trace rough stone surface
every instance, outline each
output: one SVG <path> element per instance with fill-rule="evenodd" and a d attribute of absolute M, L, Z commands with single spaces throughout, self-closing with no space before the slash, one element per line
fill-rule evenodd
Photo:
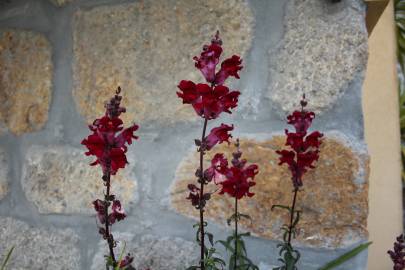
<path fill-rule="evenodd" d="M 55 5 L 60 7 L 68 3 L 75 1 L 76 0 L 48 0 Z"/>
<path fill-rule="evenodd" d="M 334 104 L 344 92 L 348 85 L 359 71 L 365 71 L 367 62 L 367 44 L 368 36 L 364 20 L 365 8 L 362 0 L 349 0 L 334 4 L 330 1 L 316 0 L 303 1 L 299 0 L 290 0 L 287 5 L 284 21 L 285 29 L 284 36 L 277 49 L 271 51 L 269 97 L 286 112 L 290 112 L 297 107 L 302 93 L 306 94 L 309 100 L 309 109 L 319 113 Z"/>
<path fill-rule="evenodd" d="M 4 198 L 8 192 L 9 190 L 8 184 L 9 180 L 9 165 L 8 158 L 6 152 L 2 149 L 0 147 L 0 200 Z"/>
<path fill-rule="evenodd" d="M 80 270 L 80 252 L 77 246 L 79 239 L 77 235 L 70 229 L 63 230 L 49 229 L 42 229 L 34 228 L 21 221 L 7 217 L 0 217 L 0 255 L 6 254 L 11 247 L 15 247 L 8 264 L 7 269 L 18 270 L 42 270 L 46 269 L 63 270 Z"/>
<path fill-rule="evenodd" d="M 328 134 L 323 141 L 320 158 L 315 169 L 307 173 L 304 178 L 304 187 L 298 196 L 298 207 L 303 210 L 302 218 L 299 224 L 300 234 L 296 241 L 300 245 L 330 248 L 349 246 L 367 238 L 366 224 L 368 209 L 368 156 L 362 146 L 356 145 L 340 135 Z M 243 227 L 258 236 L 270 239 L 281 239 L 281 225 L 287 221 L 287 214 L 281 210 L 271 211 L 271 205 L 276 204 L 290 205 L 292 198 L 292 185 L 290 179 L 290 173 L 286 166 L 278 166 L 278 156 L 275 151 L 284 147 L 285 136 L 275 136 L 271 139 L 260 141 L 253 139 L 245 139 L 241 141 L 241 148 L 247 161 L 260 165 L 260 171 L 256 179 L 257 185 L 251 190 L 257 194 L 250 199 L 244 199 L 240 201 L 240 211 L 252 216 L 252 222 L 243 222 Z M 178 212 L 196 218 L 198 213 L 185 198 L 188 193 L 186 189 L 187 183 L 196 181 L 193 176 L 198 163 L 197 154 L 192 153 L 179 164 L 176 174 L 176 179 L 172 187 L 171 196 L 172 207 Z M 233 201 L 226 196 L 215 194 L 206 209 L 206 216 L 211 220 L 224 225 L 227 219 L 231 214 L 229 210 L 233 208 Z M 229 156 L 234 149 L 225 145 L 220 145 L 214 152 L 225 152 Z M 208 186 L 211 191 L 217 189 L 213 183 Z"/>
<path fill-rule="evenodd" d="M 153 1 L 142 1 L 122 5 L 97 7 L 90 10 L 80 10 L 75 14 L 73 26 L 74 32 L 74 87 L 73 94 L 79 110 L 90 121 L 104 112 L 104 101 L 109 98 L 118 85 L 122 86 L 124 99 L 128 112 L 124 117 L 124 121 L 157 121 L 164 123 L 194 119 L 195 115 L 190 106 L 184 106 L 175 94 L 178 82 L 182 79 L 202 81 L 203 77 L 194 67 L 193 57 L 201 51 L 202 45 L 208 42 L 218 28 L 224 41 L 225 58 L 235 54 L 245 55 L 251 43 L 253 22 L 252 12 L 245 0 L 205 1 L 197 5 L 193 1 L 155 0 Z"/>
<path fill-rule="evenodd" d="M 51 95 L 52 74 L 51 49 L 50 45 L 46 38 L 41 34 L 34 32 L 22 30 L 6 29 L 0 30 L 0 122 L 3 122 L 11 132 L 18 135 L 27 132 L 35 131 L 41 129 L 48 119 L 48 112 Z"/>
<path fill-rule="evenodd" d="M 36 205 L 40 213 L 68 213 L 95 214 L 91 202 L 98 198 L 103 198 L 103 190 L 105 190 L 101 177 L 102 175 L 101 168 L 90 166 L 92 159 L 84 155 L 84 150 L 70 147 L 54 146 L 33 146 L 27 151 L 25 165 L 23 171 L 22 184 L 26 197 Z M 112 187 L 111 192 L 119 198 L 123 204 L 124 208 L 128 208 L 133 203 L 136 184 L 135 179 L 131 171 L 131 166 L 127 166 L 126 168 L 118 172 L 112 179 Z"/>
<path fill-rule="evenodd" d="M 134 267 L 141 270 L 149 268 L 155 270 L 183 270 L 192 265 L 195 265 L 198 261 L 198 252 L 199 248 L 196 244 L 177 237 L 161 237 L 154 235 L 133 236 L 133 234 L 125 233 L 118 233 L 116 236 L 116 240 L 120 241 L 116 249 L 121 251 L 124 240 L 126 244 L 126 252 L 128 252 L 134 256 Z M 91 269 L 94 270 L 103 269 L 103 264 L 104 254 L 107 254 L 107 249 L 105 241 L 100 241 L 99 246 L 99 250 L 94 257 Z"/>

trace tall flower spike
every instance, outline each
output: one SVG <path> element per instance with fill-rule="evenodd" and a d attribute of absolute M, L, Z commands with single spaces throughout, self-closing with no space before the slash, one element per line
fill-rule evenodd
<path fill-rule="evenodd" d="M 287 149 L 276 151 L 276 153 L 280 155 L 279 162 L 280 166 L 286 162 L 292 174 L 292 181 L 295 188 L 299 188 L 303 185 L 302 178 L 305 173 L 311 168 L 314 168 L 313 163 L 319 159 L 319 149 L 323 135 L 317 130 L 307 135 L 309 127 L 310 127 L 315 116 L 313 112 L 304 110 L 307 104 L 304 94 L 301 103 L 301 111 L 295 111 L 287 117 L 288 124 L 293 125 L 295 129 L 295 132 L 289 132 L 286 128 L 285 132 L 287 136 L 286 142 L 286 146 L 290 146 L 291 150 Z"/>
<path fill-rule="evenodd" d="M 199 187 L 193 184 L 188 186 L 189 194 L 187 198 L 195 208 L 199 210 L 200 217 L 198 225 L 197 240 L 200 246 L 200 259 L 199 266 L 194 266 L 201 270 L 206 270 L 206 261 L 212 260 L 215 253 L 206 254 L 205 238 L 206 234 L 205 228 L 207 224 L 204 220 L 204 209 L 211 195 L 210 193 L 204 193 L 204 186 L 208 184 L 212 179 L 219 179 L 219 165 L 224 163 L 222 158 L 218 156 L 216 161 L 213 160 L 210 168 L 204 170 L 204 156 L 206 152 L 211 150 L 217 143 L 227 142 L 231 136 L 229 133 L 234 127 L 223 124 L 219 127 L 213 128 L 207 137 L 206 133 L 209 120 L 218 118 L 222 112 L 231 113 L 231 109 L 236 108 L 240 91 L 232 91 L 222 83 L 231 75 L 239 79 L 238 71 L 242 69 L 240 57 L 235 55 L 231 58 L 224 61 L 221 65 L 221 69 L 216 73 L 216 68 L 223 50 L 221 46 L 222 42 L 218 31 L 212 40 L 210 45 L 204 45 L 203 50 L 200 55 L 193 58 L 195 61 L 195 67 L 200 70 L 207 83 L 196 83 L 187 80 L 183 80 L 177 85 L 180 91 L 176 92 L 177 96 L 182 99 L 183 104 L 190 104 L 198 115 L 204 119 L 203 129 L 201 139 L 195 140 L 200 156 L 200 162 L 199 167 L 196 172 L 197 180 Z M 216 264 L 221 264 L 223 268 L 222 260 L 216 258 Z"/>
<path fill-rule="evenodd" d="M 114 249 L 116 242 L 111 231 L 111 225 L 119 221 L 123 220 L 126 216 L 119 200 L 115 198 L 115 195 L 110 194 L 111 186 L 111 175 L 115 175 L 119 169 L 124 168 L 128 162 L 126 156 L 127 146 L 132 144 L 132 140 L 139 138 L 133 134 L 139 127 L 135 124 L 127 128 L 123 128 L 123 122 L 119 116 L 126 111 L 125 108 L 120 106 L 122 98 L 120 95 L 121 89 L 119 86 L 114 96 L 105 105 L 106 110 L 104 116 L 96 120 L 88 127 L 93 133 L 81 142 L 86 146 L 88 150 L 85 154 L 89 156 L 95 156 L 96 160 L 89 165 L 93 166 L 98 164 L 101 166 L 103 173 L 102 179 L 106 188 L 104 195 L 104 200 L 96 199 L 93 203 L 99 221 L 103 227 L 99 227 L 99 232 L 108 243 L 109 251 L 109 256 L 106 256 L 106 269 L 119 267 L 121 269 L 130 269 L 133 258 L 128 255 L 123 259 L 119 265 L 114 253 Z"/>

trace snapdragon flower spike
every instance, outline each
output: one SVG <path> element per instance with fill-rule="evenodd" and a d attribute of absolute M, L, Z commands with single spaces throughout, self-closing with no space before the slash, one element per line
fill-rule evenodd
<path fill-rule="evenodd" d="M 204 45 L 200 57 L 195 56 L 193 59 L 195 60 L 195 67 L 199 69 L 205 78 L 207 82 L 213 84 L 222 85 L 229 76 L 232 76 L 239 79 L 238 71 L 240 71 L 243 67 L 241 66 L 242 60 L 239 56 L 235 55 L 227 59 L 222 62 L 220 70 L 216 73 L 216 67 L 219 62 L 219 59 L 223 50 L 221 46 L 223 41 L 219 38 L 219 31 L 217 31 L 216 35 L 211 41 L 211 45 Z"/>
<path fill-rule="evenodd" d="M 275 152 L 280 155 L 279 161 L 279 165 L 286 163 L 291 171 L 293 184 L 296 189 L 303 185 L 302 178 L 305 173 L 311 168 L 314 168 L 314 162 L 319 159 L 319 148 L 321 144 L 321 139 L 324 135 L 318 131 L 307 134 L 308 130 L 311 125 L 315 115 L 313 112 L 307 111 L 305 109 L 307 103 L 304 95 L 301 101 L 301 111 L 295 111 L 287 117 L 288 124 L 293 125 L 295 129 L 295 132 L 289 132 L 286 128 L 285 132 L 287 136 L 286 142 L 286 146 L 289 146 L 293 150 L 284 149 Z"/>
<path fill-rule="evenodd" d="M 394 249 L 387 252 L 390 256 L 390 257 L 394 264 L 393 269 L 396 270 L 404 270 L 405 268 L 405 258 L 404 260 L 405 254 L 405 239 L 403 234 L 401 234 L 401 235 L 397 237 L 396 241 L 394 244 Z"/>
<path fill-rule="evenodd" d="M 208 120 L 215 119 L 223 112 L 231 113 L 230 109 L 236 108 L 238 102 L 238 98 L 241 92 L 237 91 L 230 91 L 229 88 L 223 85 L 212 86 L 205 84 L 196 84 L 191 81 L 183 80 L 179 83 L 178 88 L 182 91 L 177 93 L 178 97 L 183 98 L 183 104 L 191 104 L 198 115 Z"/>
<path fill-rule="evenodd" d="M 221 186 L 220 194 L 224 194 L 226 193 L 232 197 L 239 199 L 243 198 L 245 196 L 251 197 L 254 196 L 254 193 L 250 192 L 250 188 L 257 184 L 254 181 L 254 177 L 259 173 L 257 164 L 253 164 L 246 166 L 247 161 L 245 159 L 241 159 L 242 153 L 238 148 L 237 152 L 233 153 L 232 166 L 230 167 L 224 165 L 228 163 L 226 159 L 220 159 L 213 164 L 217 165 L 214 168 L 217 174 L 218 174 L 214 181 L 216 184 Z"/>
<path fill-rule="evenodd" d="M 119 117 L 121 113 L 125 112 L 125 108 L 120 107 L 121 96 L 118 95 L 122 89 L 118 88 L 116 95 L 105 105 L 106 109 L 105 115 L 101 118 L 94 121 L 92 125 L 89 125 L 89 129 L 94 132 L 81 142 L 86 146 L 88 150 L 85 154 L 89 156 L 95 156 L 96 160 L 91 165 L 93 166 L 99 164 L 102 168 L 104 175 L 109 171 L 113 176 L 120 169 L 125 167 L 128 162 L 126 157 L 127 145 L 132 144 L 132 140 L 139 138 L 133 134 L 139 128 L 136 124 L 124 129 L 122 120 Z"/>
<path fill-rule="evenodd" d="M 224 124 L 222 124 L 218 127 L 212 128 L 208 136 L 206 136 L 203 142 L 203 146 L 205 150 L 211 150 L 216 144 L 220 144 L 226 141 L 229 145 L 229 139 L 233 137 L 232 136 L 229 132 L 233 130 L 233 125 L 231 126 Z"/>

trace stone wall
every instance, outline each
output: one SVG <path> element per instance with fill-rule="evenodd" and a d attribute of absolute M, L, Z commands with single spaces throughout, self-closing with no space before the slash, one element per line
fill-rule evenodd
<path fill-rule="evenodd" d="M 216 30 L 220 30 L 227 56 L 234 53 L 243 55 L 245 68 L 233 86 L 241 91 L 240 105 L 233 114 L 219 120 L 236 125 L 234 137 L 241 137 L 242 149 L 250 160 L 260 165 L 255 197 L 249 201 L 242 201 L 241 211 L 250 212 L 255 222 L 241 225 L 255 235 L 246 242 L 252 258 L 264 270 L 277 263 L 276 246 L 280 238 L 280 225 L 285 217 L 269 210 L 273 203 L 288 203 L 291 189 L 287 169 L 277 166 L 277 157 L 274 151 L 282 147 L 285 114 L 295 108 L 303 91 L 307 94 L 310 107 L 319 114 L 313 126 L 326 134 L 317 168 L 306 175 L 304 189 L 301 194 L 300 206 L 304 211 L 300 234 L 296 242 L 302 250 L 300 269 L 314 269 L 367 239 L 368 189 L 368 154 L 364 143 L 361 104 L 361 90 L 367 58 L 367 34 L 364 22 L 365 7 L 362 0 L 344 0 L 335 4 L 322 0 L 227 0 L 223 1 L 155 0 L 134 1 L 124 0 L 14 0 L 0 7 L 0 254 L 4 254 L 9 247 L 16 246 L 9 269 L 99 269 L 105 247 L 99 238 L 91 203 L 102 191 L 99 171 L 88 166 L 89 161 L 80 142 L 88 133 L 87 122 L 103 113 L 103 103 L 119 84 L 123 89 L 123 104 L 129 109 L 123 121 L 140 123 L 139 139 L 129 153 L 130 166 L 115 178 L 113 188 L 122 199 L 129 218 L 114 227 L 119 239 L 125 240 L 139 267 L 150 267 L 154 270 L 185 269 L 198 255 L 192 227 L 196 213 L 185 202 L 187 181 L 191 181 L 196 162 L 193 140 L 199 136 L 202 123 L 175 95 L 177 82 L 181 79 L 200 80 L 200 74 L 194 70 L 192 58 Z M 214 196 L 207 213 L 210 229 L 219 240 L 231 232 L 224 222 L 229 202 L 222 197 Z M 366 269 L 367 253 L 364 252 L 339 269 Z M 225 146 L 220 146 L 225 153 L 231 151 Z"/>

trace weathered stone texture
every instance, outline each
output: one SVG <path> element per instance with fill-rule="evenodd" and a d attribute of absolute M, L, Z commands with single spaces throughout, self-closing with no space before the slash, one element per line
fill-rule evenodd
<path fill-rule="evenodd" d="M 41 34 L 29 31 L 8 29 L 9 30 L 0 30 L 0 121 L 4 123 L 11 132 L 18 135 L 27 132 L 35 131 L 41 129 L 48 119 L 48 112 L 51 95 L 52 73 L 51 48 L 49 43 L 45 37 Z"/>
<path fill-rule="evenodd" d="M 21 221 L 7 217 L 0 217 L 0 254 L 2 255 L 7 253 L 12 246 L 14 250 L 9 261 L 7 269 L 18 270 L 42 270 L 46 269 L 63 270 L 80 270 L 80 252 L 77 246 L 79 241 L 78 236 L 70 229 L 63 230 L 51 229 L 44 229 L 34 228 Z"/>
<path fill-rule="evenodd" d="M 348 140 L 335 138 L 330 135 L 323 140 L 320 157 L 315 169 L 308 172 L 304 178 L 304 187 L 298 196 L 298 207 L 304 211 L 299 225 L 300 233 L 296 242 L 300 245 L 329 248 L 340 247 L 346 247 L 367 237 L 366 223 L 368 210 L 368 174 L 368 157 L 363 148 L 358 146 L 350 147 Z M 285 212 L 281 210 L 270 211 L 273 204 L 290 204 L 292 199 L 292 186 L 290 173 L 286 166 L 278 166 L 278 156 L 275 151 L 284 147 L 285 136 L 276 136 L 271 139 L 263 141 L 258 141 L 254 139 L 242 139 L 241 144 L 241 149 L 249 162 L 259 164 L 260 172 L 256 178 L 257 185 L 251 190 L 256 194 L 250 199 L 245 198 L 240 201 L 240 211 L 252 216 L 252 222 L 242 221 L 242 227 L 263 238 L 282 240 L 280 226 L 288 220 Z M 197 154 L 192 153 L 179 164 L 176 174 L 176 179 L 172 187 L 171 204 L 176 211 L 191 217 L 197 218 L 198 213 L 185 198 L 188 193 L 186 188 L 188 183 L 196 181 L 194 173 L 198 163 Z M 233 201 L 226 196 L 215 194 L 209 202 L 206 211 L 207 218 L 221 224 L 226 224 L 226 218 L 231 215 L 230 209 L 233 209 Z M 214 152 L 224 152 L 229 156 L 234 149 L 225 145 L 220 145 Z M 212 182 L 207 189 L 213 191 L 217 188 Z M 204 158 L 207 162 L 213 153 L 211 153 Z"/>
<path fill-rule="evenodd" d="M 75 1 L 76 0 L 48 0 L 55 5 L 60 7 L 63 6 L 68 3 Z"/>
<path fill-rule="evenodd" d="M 112 6 L 103 6 L 88 10 L 79 10 L 75 15 L 73 26 L 74 32 L 74 97 L 80 112 L 90 121 L 104 113 L 103 102 L 110 97 L 119 84 L 123 90 L 123 104 L 127 106 L 128 113 L 124 117 L 124 121 L 156 121 L 167 123 L 195 118 L 195 114 L 189 106 L 183 106 L 176 95 L 177 83 L 182 79 L 202 81 L 203 77 L 194 67 L 193 57 L 201 51 L 203 44 L 207 44 L 217 29 L 221 31 L 221 35 L 224 41 L 225 58 L 235 54 L 245 55 L 251 43 L 253 19 L 252 12 L 245 0 L 229 0 L 223 1 L 209 0 L 196 3 L 192 1 L 155 0 Z"/>
<path fill-rule="evenodd" d="M 116 249 L 121 251 L 124 240 L 126 244 L 126 252 L 128 252 L 134 256 L 134 267 L 137 269 L 170 270 L 183 270 L 192 265 L 198 264 L 198 247 L 195 243 L 187 241 L 177 237 L 161 237 L 154 235 L 145 235 L 136 237 L 132 234 L 126 233 L 116 233 L 116 239 L 120 241 Z M 92 270 L 103 269 L 104 254 L 108 253 L 105 241 L 100 241 L 99 246 L 99 250 L 93 258 Z"/>
<path fill-rule="evenodd" d="M 331 1 L 315 0 L 302 1 L 298 0 L 290 0 L 287 5 L 285 19 L 284 17 L 285 31 L 284 36 L 277 49 L 271 51 L 270 64 L 270 76 L 269 95 L 273 101 L 286 112 L 290 112 L 297 107 L 301 96 L 305 92 L 310 102 L 308 108 L 319 113 L 334 104 L 344 92 L 356 74 L 360 71 L 365 71 L 367 62 L 367 44 L 368 36 L 364 20 L 365 8 L 362 0 L 350 0 L 332 4 Z"/>
<path fill-rule="evenodd" d="M 8 192 L 9 188 L 8 186 L 9 180 L 9 163 L 8 158 L 6 152 L 2 149 L 0 147 L 0 200 L 4 198 Z"/>
<path fill-rule="evenodd" d="M 89 158 L 84 155 L 84 150 L 69 147 L 55 146 L 33 146 L 28 151 L 26 155 L 26 160 L 23 173 L 22 184 L 26 197 L 36 205 L 40 213 L 68 213 L 95 214 L 91 202 L 98 198 L 102 199 L 105 188 L 103 184 L 101 168 L 89 166 L 93 158 Z M 136 185 L 135 179 L 132 173 L 132 167 L 128 165 L 126 168 L 118 172 L 117 175 L 112 177 L 112 194 L 115 194 L 123 202 L 124 208 L 127 208 L 133 203 Z"/>

